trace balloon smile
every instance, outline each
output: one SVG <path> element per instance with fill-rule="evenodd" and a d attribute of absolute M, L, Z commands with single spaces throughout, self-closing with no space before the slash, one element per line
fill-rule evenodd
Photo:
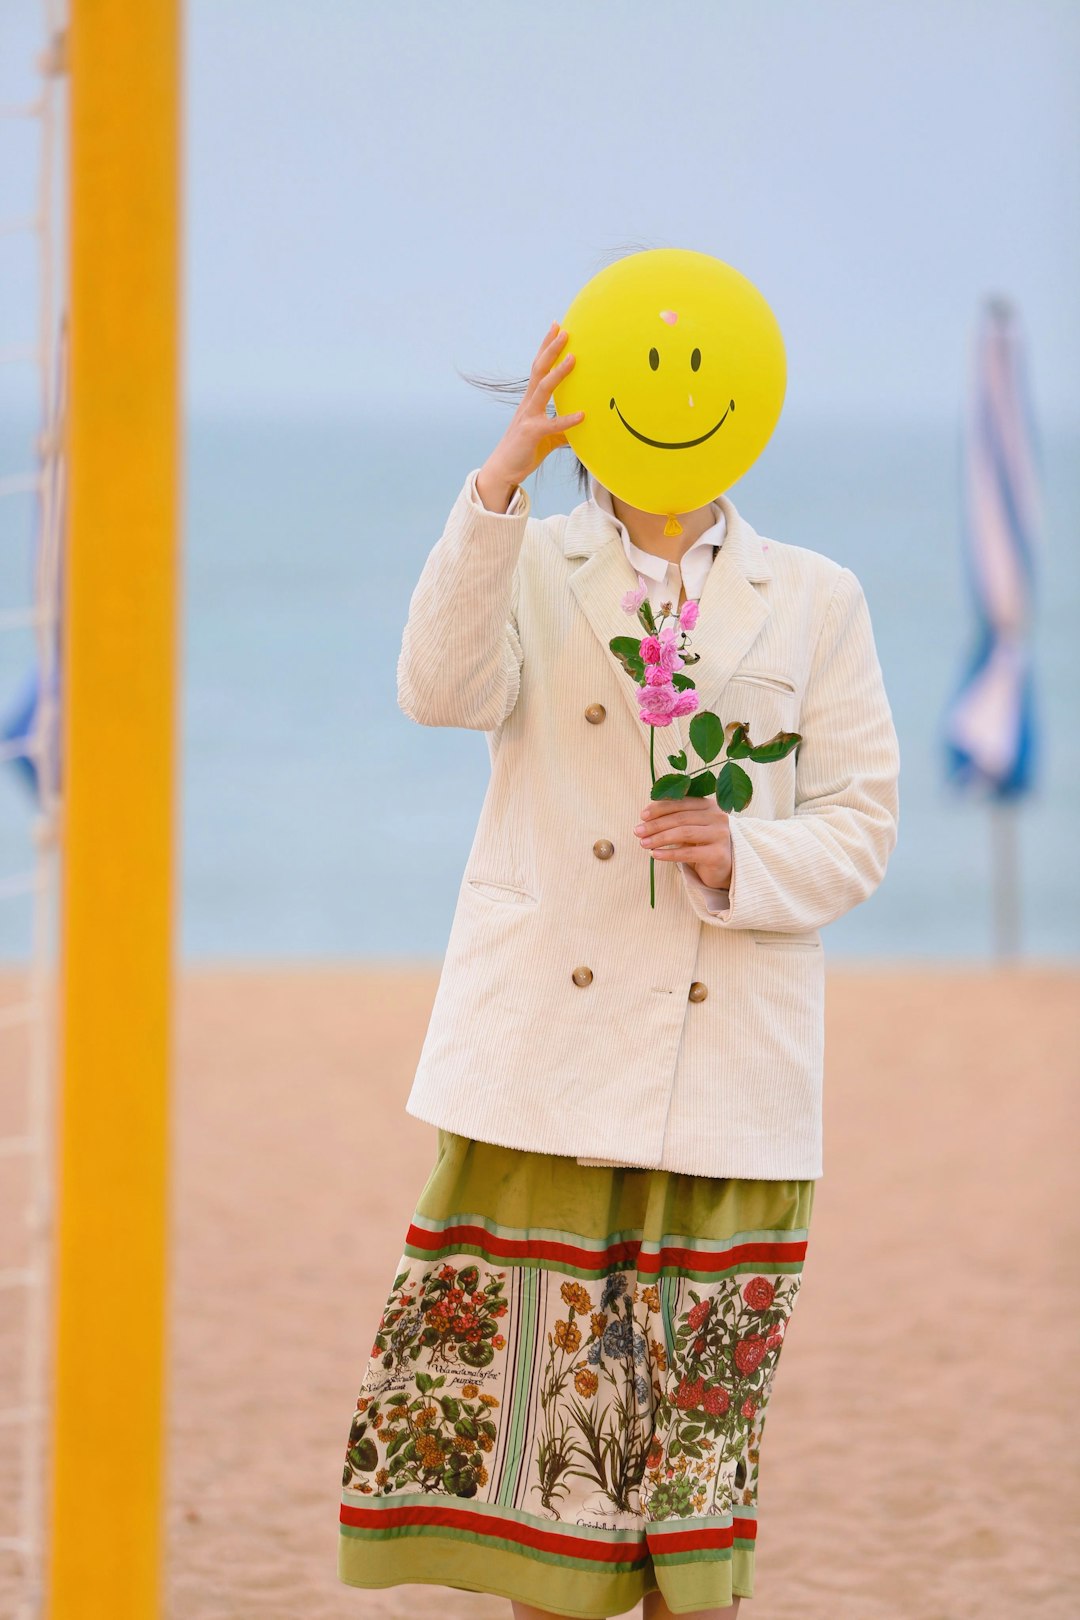
<path fill-rule="evenodd" d="M 610 407 L 615 409 L 622 423 L 632 435 L 642 442 L 652 447 L 667 449 L 676 449 L 693 448 L 706 442 L 723 424 L 729 411 L 734 409 L 735 401 L 731 400 L 728 408 L 713 428 L 699 437 L 687 441 L 667 442 L 648 437 L 628 423 L 612 397 Z"/>

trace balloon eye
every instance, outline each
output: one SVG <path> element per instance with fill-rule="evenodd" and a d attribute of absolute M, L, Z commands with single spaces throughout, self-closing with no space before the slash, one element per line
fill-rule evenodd
<path fill-rule="evenodd" d="M 657 349 L 654 347 L 649 350 L 649 361 L 651 368 L 655 371 L 658 369 L 660 361 Z"/>
<path fill-rule="evenodd" d="M 690 361 L 692 370 L 696 372 L 700 368 L 701 358 L 700 349 L 695 348 L 692 353 Z"/>

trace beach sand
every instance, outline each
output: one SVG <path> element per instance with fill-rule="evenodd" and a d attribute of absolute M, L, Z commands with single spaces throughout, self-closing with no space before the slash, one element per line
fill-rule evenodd
<path fill-rule="evenodd" d="M 818 1184 L 802 1290 L 779 1367 L 762 1448 L 756 1596 L 741 1605 L 747 1620 L 1073 1620 L 1080 1612 L 1079 1480 L 1074 1448 L 1080 1383 L 1077 1213 L 1072 1201 L 1080 1072 L 1080 974 L 1065 967 L 972 968 L 829 965 L 824 1176 Z M 436 984 L 435 968 L 186 969 L 177 1010 L 166 1589 L 169 1620 L 317 1620 L 353 1616 L 509 1616 L 506 1601 L 432 1587 L 361 1591 L 336 1581 L 338 1495 L 345 1440 L 360 1378 L 416 1196 L 434 1160 L 435 1131 L 402 1110 Z M 2 1299 L 5 1379 L 13 1373 L 14 1301 Z M 0 1472 L 10 1507 L 11 1457 Z M 12 1128 L 10 1091 L 0 1128 Z"/>

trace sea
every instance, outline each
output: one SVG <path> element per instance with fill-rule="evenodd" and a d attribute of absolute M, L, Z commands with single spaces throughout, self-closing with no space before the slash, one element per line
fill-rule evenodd
<path fill-rule="evenodd" d="M 176 954 L 197 963 L 440 960 L 488 776 L 487 741 L 479 732 L 418 726 L 397 707 L 395 666 L 412 589 L 467 474 L 485 461 L 507 422 L 497 401 L 392 413 L 188 409 L 184 429 L 179 614 Z M 821 551 L 854 570 L 864 587 L 901 748 L 899 839 L 883 881 L 873 895 L 824 930 L 827 955 L 845 962 L 1075 960 L 1080 946 L 1080 715 L 1080 429 L 1044 426 L 1036 448 L 1043 498 L 1032 620 L 1036 768 L 1030 792 L 1006 809 L 947 780 L 943 731 L 947 707 L 974 642 L 975 621 L 962 549 L 960 421 L 956 423 L 862 417 L 783 419 L 757 463 L 728 493 L 761 535 Z M 30 949 L 35 798 L 25 774 L 0 764 L 0 960 L 24 962 Z M 25 604 L 33 583 L 35 505 L 15 493 L 0 500 L 0 620 Z M 568 510 L 581 499 L 568 450 L 554 454 L 528 484 L 537 516 Z M 35 656 L 26 629 L 0 629 L 0 717 L 7 717 Z M 33 422 L 13 415 L 0 424 L 0 478 L 31 466 Z"/>

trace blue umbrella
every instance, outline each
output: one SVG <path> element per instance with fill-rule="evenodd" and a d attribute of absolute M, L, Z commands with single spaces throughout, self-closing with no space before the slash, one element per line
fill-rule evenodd
<path fill-rule="evenodd" d="M 1020 322 L 1013 304 L 996 296 L 984 302 L 977 327 L 972 375 L 963 434 L 963 552 L 976 621 L 975 642 L 948 703 L 944 733 L 947 780 L 957 792 L 972 792 L 998 806 L 1013 805 L 1033 787 L 1037 760 L 1031 630 L 1036 549 L 1041 543 L 1040 455 L 1029 397 Z M 1015 876 L 1015 853 L 1010 841 L 1002 860 L 995 859 L 995 873 L 1005 885 Z M 1012 825 L 999 817 L 995 824 L 1011 841 Z M 1016 935 L 1013 918 L 1004 931 Z"/>
<path fill-rule="evenodd" d="M 55 595 L 55 603 L 39 599 L 41 610 L 55 605 L 55 619 L 39 634 L 37 658 L 24 675 L 13 699 L 0 715 L 0 759 L 15 768 L 35 798 L 39 809 L 45 809 L 43 785 L 39 777 L 39 762 L 31 748 L 44 697 L 48 699 L 45 723 L 37 742 L 47 764 L 45 787 L 51 795 L 60 793 L 60 749 L 59 704 L 64 521 L 66 485 L 64 455 L 52 454 L 47 465 L 52 520 L 50 536 L 45 534 L 46 510 L 40 481 L 37 490 L 34 536 L 33 576 L 38 582 L 38 597 Z M 62 430 L 66 401 L 67 318 L 61 321 L 56 354 L 56 394 L 54 420 L 37 441 L 39 464 L 44 464 L 47 444 L 52 451 Z M 41 634 L 48 636 L 47 693 L 42 694 Z M 50 562 L 55 547 L 55 581 L 43 578 L 43 560 Z"/>

